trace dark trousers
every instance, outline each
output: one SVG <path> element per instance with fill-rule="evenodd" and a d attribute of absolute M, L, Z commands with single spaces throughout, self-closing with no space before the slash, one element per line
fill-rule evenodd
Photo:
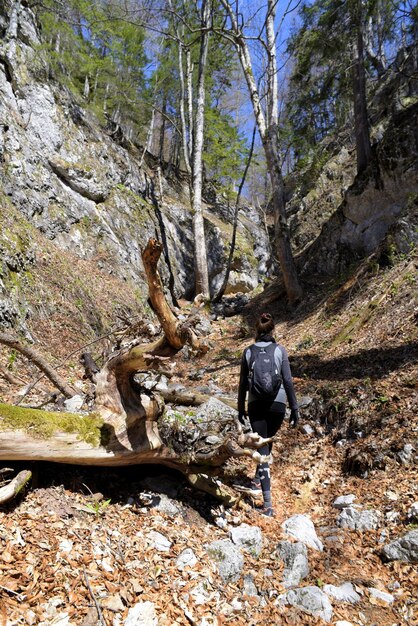
<path fill-rule="evenodd" d="M 271 404 L 267 404 L 257 401 L 249 403 L 248 412 L 252 430 L 264 438 L 269 438 L 274 436 L 280 428 L 283 422 L 285 415 L 285 405 L 281 403 L 275 403 L 273 408 Z M 269 463 L 261 463 L 257 466 L 256 477 L 260 479 L 263 495 L 265 506 L 271 506 L 271 484 Z M 269 443 L 258 449 L 259 453 L 263 456 L 268 456 L 271 452 L 273 444 Z"/>

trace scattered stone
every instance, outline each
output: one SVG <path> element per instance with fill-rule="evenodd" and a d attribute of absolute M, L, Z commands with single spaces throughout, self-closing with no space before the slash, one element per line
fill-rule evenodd
<path fill-rule="evenodd" d="M 348 440 L 343 438 L 343 439 L 338 440 L 335 445 L 337 446 L 335 447 L 342 447 L 347 444 L 347 442 Z"/>
<path fill-rule="evenodd" d="M 348 506 L 342 510 L 337 519 L 337 525 L 343 528 L 348 528 L 352 530 L 363 531 L 373 530 L 378 528 L 382 517 L 380 512 L 376 510 L 359 510 L 352 506 Z"/>
<path fill-rule="evenodd" d="M 314 434 L 315 432 L 313 428 L 308 424 L 306 424 L 306 423 L 302 425 L 301 429 L 303 433 L 308 435 L 310 436 Z"/>
<path fill-rule="evenodd" d="M 313 398 L 310 396 L 302 396 L 299 400 L 298 404 L 300 409 L 308 407 L 313 402 Z"/>
<path fill-rule="evenodd" d="M 382 552 L 382 556 L 385 561 L 399 560 L 404 562 L 417 563 L 418 561 L 418 530 L 412 530 L 402 537 L 395 540 L 383 547 Z"/>
<path fill-rule="evenodd" d="M 400 589 L 401 587 L 399 581 L 395 581 L 391 583 L 389 583 L 388 587 L 389 591 L 396 591 Z"/>
<path fill-rule="evenodd" d="M 206 546 L 206 550 L 213 560 L 216 562 L 220 576 L 224 582 L 235 582 L 240 578 L 244 563 L 243 555 L 239 549 L 229 540 L 218 540 Z"/>
<path fill-rule="evenodd" d="M 400 517 L 400 513 L 397 511 L 392 510 L 392 511 L 387 512 L 385 515 L 385 521 L 388 523 L 395 523 L 399 521 Z"/>
<path fill-rule="evenodd" d="M 399 497 L 394 491 L 388 490 L 385 493 L 385 497 L 389 500 L 393 502 L 397 501 L 399 498 Z"/>
<path fill-rule="evenodd" d="M 84 403 L 85 399 L 85 397 L 77 394 L 69 398 L 64 401 L 65 410 L 71 413 L 77 413 L 82 407 Z"/>
<path fill-rule="evenodd" d="M 144 602 L 139 602 L 129 609 L 127 618 L 124 623 L 124 626 L 158 626 L 158 620 L 156 615 L 154 602 L 146 601 Z"/>
<path fill-rule="evenodd" d="M 342 510 L 347 507 L 353 504 L 357 497 L 353 494 L 349 494 L 347 495 L 340 496 L 335 499 L 333 503 L 333 507 L 337 509 Z"/>
<path fill-rule="evenodd" d="M 177 558 L 176 563 L 177 567 L 180 571 L 184 570 L 186 566 L 193 567 L 198 561 L 198 560 L 194 552 L 191 548 L 186 548 L 181 552 Z"/>
<path fill-rule="evenodd" d="M 223 530 L 227 530 L 228 526 L 228 522 L 225 517 L 221 516 L 218 516 L 214 518 L 215 523 L 219 528 Z"/>
<path fill-rule="evenodd" d="M 256 586 L 254 580 L 253 576 L 250 574 L 244 576 L 243 583 L 243 593 L 248 596 L 253 597 L 257 597 L 258 595 L 258 591 Z"/>
<path fill-rule="evenodd" d="M 323 545 L 317 535 L 313 523 L 308 516 L 300 514 L 296 514 L 286 520 L 282 525 L 282 527 L 287 534 L 291 536 L 312 548 L 321 551 L 323 550 Z"/>
<path fill-rule="evenodd" d="M 404 465 L 408 465 L 412 463 L 414 459 L 414 452 L 415 450 L 412 444 L 405 444 L 403 448 L 399 453 L 398 451 L 398 458 L 401 464 Z"/>
<path fill-rule="evenodd" d="M 357 603 L 361 600 L 361 596 L 356 592 L 354 587 L 351 582 L 346 582 L 338 586 L 335 586 L 331 584 L 324 585 L 323 589 L 324 593 L 331 597 L 334 600 L 340 602 L 347 602 L 353 604 Z"/>
<path fill-rule="evenodd" d="M 235 409 L 229 407 L 224 403 L 216 398 L 212 397 L 210 399 L 198 407 L 195 414 L 195 419 L 196 423 L 204 422 L 209 423 L 213 420 L 215 421 L 220 418 L 224 420 L 231 419 L 232 422 L 237 414 Z"/>
<path fill-rule="evenodd" d="M 191 594 L 195 605 L 201 605 L 206 604 L 210 601 L 212 593 L 209 588 L 209 584 L 205 581 L 201 581 L 192 589 Z"/>
<path fill-rule="evenodd" d="M 333 612 L 332 606 L 327 595 L 317 587 L 313 586 L 308 586 L 297 589 L 288 591 L 284 598 L 286 603 L 298 608 L 307 613 L 322 618 L 326 623 L 331 620 Z"/>
<path fill-rule="evenodd" d="M 410 523 L 418 522 L 418 502 L 414 502 L 408 510 L 407 513 L 407 521 Z"/>
<path fill-rule="evenodd" d="M 231 529 L 230 534 L 233 543 L 245 551 L 257 557 L 260 555 L 262 548 L 262 533 L 259 527 L 253 526 L 246 524 L 241 524 L 240 526 Z"/>
<path fill-rule="evenodd" d="M 172 543 L 165 536 L 160 533 L 156 531 L 150 531 L 147 536 L 149 541 L 153 544 L 154 549 L 161 552 L 167 552 L 170 550 Z"/>
<path fill-rule="evenodd" d="M 174 501 L 164 494 L 160 494 L 152 497 L 151 507 L 165 514 L 170 517 L 176 517 L 180 513 L 180 509 L 178 505 Z"/>
<path fill-rule="evenodd" d="M 309 567 L 307 553 L 307 549 L 304 543 L 301 542 L 293 543 L 286 541 L 280 541 L 277 546 L 276 551 L 279 558 L 284 562 L 285 568 L 283 572 L 282 584 L 286 587 L 296 587 L 300 582 L 304 578 L 309 574 Z"/>
<path fill-rule="evenodd" d="M 368 588 L 369 594 L 370 592 L 370 597 L 375 599 L 384 604 L 388 604 L 389 605 L 393 603 L 395 599 L 393 595 L 389 594 L 390 593 L 383 592 L 375 588 Z"/>

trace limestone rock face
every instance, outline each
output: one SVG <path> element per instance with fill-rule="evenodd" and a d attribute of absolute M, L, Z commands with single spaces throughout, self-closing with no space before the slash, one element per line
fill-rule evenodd
<path fill-rule="evenodd" d="M 0 163 L 1 177 L 0 196 L 7 198 L 7 211 L 15 210 L 27 226 L 53 243 L 57 251 L 63 250 L 75 255 L 74 272 L 77 272 L 77 258 L 96 262 L 103 273 L 130 282 L 137 291 L 146 290 L 140 252 L 150 237 L 157 237 L 163 242 L 165 250 L 159 268 L 165 283 L 169 284 L 177 297 L 192 295 L 194 278 L 192 216 L 186 177 L 166 179 L 162 169 L 148 152 L 142 160 L 142 146 L 118 143 L 100 126 L 96 118 L 67 89 L 49 80 L 46 62 L 38 48 L 42 42 L 32 11 L 24 5 L 19 14 L 18 40 L 0 43 L 0 58 L 5 60 L 0 65 Z M 256 287 L 265 274 L 268 245 L 263 225 L 252 218 L 252 209 L 242 207 L 238 230 L 236 254 L 228 292 L 248 291 Z M 222 281 L 232 230 L 230 213 L 219 200 L 213 205 L 204 206 L 211 287 L 215 291 Z M 0 314 L 5 322 L 15 325 L 20 305 L 10 299 L 7 287 L 1 281 L 5 274 L 16 269 L 0 268 Z M 4 225 L 0 223 L 0 250 L 4 248 Z M 3 7 L 1 19 L 8 24 L 7 10 Z M 19 266 L 28 262 L 24 252 Z M 32 249 L 32 261 L 38 262 Z"/>
<path fill-rule="evenodd" d="M 418 240 L 417 228 L 418 166 L 418 104 L 409 105 L 405 110 L 393 114 L 382 133 L 376 152 L 379 169 L 378 174 L 371 169 L 357 177 L 346 191 L 341 203 L 327 221 L 323 223 L 322 232 L 310 249 L 304 269 L 324 274 L 331 274 L 338 271 L 344 271 L 354 259 L 371 254 L 387 237 L 399 252 L 407 253 Z"/>

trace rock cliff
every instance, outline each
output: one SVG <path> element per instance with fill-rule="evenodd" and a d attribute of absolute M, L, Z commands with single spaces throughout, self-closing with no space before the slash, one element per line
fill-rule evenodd
<path fill-rule="evenodd" d="M 17 32 L 10 33 L 10 17 L 5 10 L 0 19 L 3 38 L 0 50 L 0 153 L 2 221 L 0 280 L 0 323 L 25 328 L 25 318 L 29 315 L 36 318 L 50 315 L 54 307 L 48 300 L 53 281 L 64 299 L 71 283 L 71 294 L 89 325 L 102 326 L 97 321 L 101 314 L 91 296 L 98 280 L 107 284 L 109 301 L 131 309 L 143 305 L 147 297 L 140 252 L 151 236 L 163 241 L 165 253 L 160 270 L 174 297 L 191 296 L 193 291 L 193 261 L 192 216 L 187 183 L 184 175 L 164 176 L 164 168 L 139 146 L 117 137 L 101 126 L 91 112 L 65 87 L 54 81 L 41 48 L 41 37 L 32 11 L 26 7 L 19 11 Z M 264 277 L 269 255 L 265 229 L 255 211 L 242 207 L 238 232 L 237 247 L 227 293 L 253 290 Z M 214 292 L 221 283 L 232 230 L 232 209 L 206 204 L 205 213 L 211 287 Z M 42 308 L 34 302 L 32 285 L 42 294 Z"/>

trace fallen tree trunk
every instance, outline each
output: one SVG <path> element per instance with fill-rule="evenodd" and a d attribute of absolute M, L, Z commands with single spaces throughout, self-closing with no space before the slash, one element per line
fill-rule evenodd
<path fill-rule="evenodd" d="M 164 401 L 161 395 L 148 390 L 135 380 L 135 373 L 159 367 L 175 354 L 188 342 L 196 353 L 207 349 L 188 323 L 180 323 L 166 301 L 157 267 L 162 246 L 155 240 L 150 240 L 142 256 L 149 284 L 150 298 L 165 334 L 154 343 L 129 345 L 112 354 L 102 369 L 94 372 L 95 390 L 95 410 L 87 415 L 52 412 L 0 404 L 0 460 L 37 460 L 86 465 L 111 466 L 151 463 L 159 463 L 178 469 L 187 475 L 199 476 L 202 472 L 210 472 L 224 463 L 229 457 L 246 455 L 260 460 L 256 449 L 266 442 L 256 435 L 243 432 L 237 420 L 236 411 L 224 402 L 195 394 L 187 394 L 182 398 L 166 395 L 167 399 L 197 405 L 202 402 L 212 405 L 209 413 L 190 412 L 177 418 L 175 413 L 169 414 L 164 411 Z"/>

